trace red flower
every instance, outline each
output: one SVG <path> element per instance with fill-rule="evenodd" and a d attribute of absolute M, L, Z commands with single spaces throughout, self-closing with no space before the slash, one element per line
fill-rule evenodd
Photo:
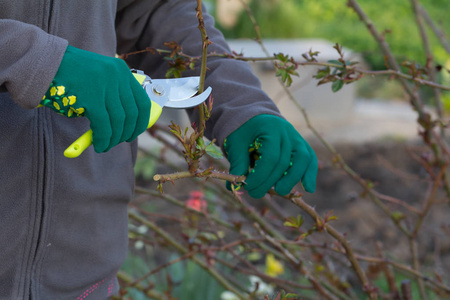
<path fill-rule="evenodd" d="M 204 195 L 202 191 L 192 191 L 189 198 L 186 202 L 186 206 L 190 208 L 201 212 L 205 212 L 207 207 L 207 202 L 203 199 Z"/>

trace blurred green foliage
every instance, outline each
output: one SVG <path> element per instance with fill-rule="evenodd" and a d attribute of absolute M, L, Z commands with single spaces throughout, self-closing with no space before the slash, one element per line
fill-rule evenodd
<path fill-rule="evenodd" d="M 252 0 L 250 6 L 259 25 L 263 38 L 323 38 L 361 53 L 374 69 L 384 69 L 384 59 L 376 43 L 365 26 L 344 0 L 323 0 L 319 1 L 303 0 Z M 393 1 L 389 0 L 372 1 L 368 0 L 359 0 L 358 2 L 380 32 L 386 32 L 386 38 L 398 60 L 401 62 L 407 59 L 415 61 L 421 65 L 425 64 L 425 57 L 422 43 L 410 2 L 406 0 Z M 420 2 L 440 28 L 446 30 L 450 29 L 450 19 L 447 14 L 450 9 L 450 0 L 421 0 Z M 219 22 L 218 26 L 227 38 L 252 38 L 256 36 L 253 26 L 246 12 L 242 11 L 240 17 L 233 28 L 223 28 Z M 440 45 L 438 39 L 429 31 L 429 36 L 437 63 L 442 64 L 448 59 L 448 55 Z M 215 0 L 209 0 L 214 12 L 214 4 Z"/>
<path fill-rule="evenodd" d="M 163 294 L 170 290 L 171 299 L 220 299 L 220 296 L 225 290 L 212 276 L 192 261 L 187 260 L 172 265 L 160 272 L 149 277 L 144 283 L 152 282 L 155 286 L 157 291 Z M 160 263 L 153 258 L 153 251 L 150 255 L 142 253 L 146 252 L 141 248 L 140 255 L 136 253 L 128 255 L 128 256 L 121 270 L 137 278 L 144 275 L 157 267 Z M 149 299 L 140 291 L 133 288 L 127 288 L 127 296 L 134 300 L 142 300 Z M 168 258 L 171 260 L 178 258 L 174 253 Z M 169 289 L 168 281 L 169 277 L 171 283 Z"/>

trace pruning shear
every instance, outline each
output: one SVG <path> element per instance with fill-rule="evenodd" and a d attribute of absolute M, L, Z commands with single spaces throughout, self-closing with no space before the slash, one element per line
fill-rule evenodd
<path fill-rule="evenodd" d="M 200 76 L 192 77 L 165 79 L 152 79 L 142 71 L 132 69 L 133 74 L 140 84 L 141 84 L 151 100 L 151 109 L 149 121 L 147 129 L 153 126 L 160 116 L 162 112 L 162 107 L 179 108 L 188 108 L 196 106 L 204 102 L 211 94 L 212 88 L 208 87 L 204 92 L 196 96 L 199 86 Z M 92 130 L 88 130 L 64 151 L 64 156 L 71 158 L 77 157 L 92 144 Z"/>

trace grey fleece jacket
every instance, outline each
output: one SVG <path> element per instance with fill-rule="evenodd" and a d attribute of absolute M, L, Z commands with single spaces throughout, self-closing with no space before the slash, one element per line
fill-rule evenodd
<path fill-rule="evenodd" d="M 106 153 L 96 154 L 91 146 L 79 158 L 69 159 L 63 156 L 63 150 L 90 127 L 86 118 L 65 118 L 48 109 L 35 108 L 48 88 L 57 71 L 67 45 L 110 56 L 153 47 L 162 48 L 165 41 L 178 41 L 187 54 L 201 55 L 201 37 L 197 27 L 195 0 L 89 0 L 66 1 L 56 0 L 0 0 L 0 275 L 0 299 L 105 299 L 118 291 L 116 274 L 127 254 L 127 205 L 133 194 L 134 184 L 133 168 L 136 155 L 136 142 L 120 144 Z M 258 81 L 245 62 L 217 58 L 209 60 L 206 85 L 213 88 L 214 106 L 212 118 L 208 121 L 206 136 L 211 139 L 216 138 L 220 146 L 226 136 L 252 117 L 259 114 L 279 114 L 274 104 L 261 90 Z M 167 67 L 159 55 L 142 54 L 128 57 L 127 63 L 132 67 L 143 70 L 153 78 L 163 78 Z M 222 35 L 215 28 L 211 16 L 204 17 L 211 42 L 210 51 L 221 53 L 229 51 Z M 197 118 L 195 109 L 189 112 L 193 122 Z"/>

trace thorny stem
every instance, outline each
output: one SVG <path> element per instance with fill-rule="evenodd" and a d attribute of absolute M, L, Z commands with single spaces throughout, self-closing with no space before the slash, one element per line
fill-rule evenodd
<path fill-rule="evenodd" d="M 210 42 L 207 34 L 206 29 L 204 22 L 202 8 L 202 0 L 197 0 L 197 6 L 196 8 L 198 21 L 199 23 L 198 28 L 200 31 L 202 39 L 202 48 L 201 65 L 200 74 L 199 93 L 202 93 L 204 90 L 205 79 L 206 75 L 207 63 L 207 49 Z M 199 107 L 199 132 L 203 133 L 205 125 L 205 113 L 203 103 Z"/>
<path fill-rule="evenodd" d="M 157 174 L 152 178 L 160 183 L 164 183 L 168 181 L 173 181 L 181 179 L 199 177 L 212 178 L 224 180 L 232 182 L 242 182 L 245 180 L 245 176 L 241 176 L 233 175 L 221 172 L 197 169 L 195 173 L 191 173 L 190 171 L 173 173 L 171 174 Z"/>
<path fill-rule="evenodd" d="M 432 52 L 428 37 L 422 21 L 419 4 L 417 0 L 410 0 L 413 8 L 414 13 L 424 47 L 426 55 L 426 60 L 425 68 L 432 82 L 436 82 L 436 72 L 434 66 L 434 61 Z M 437 113 L 441 120 L 443 116 L 443 110 L 441 98 L 441 93 L 439 89 L 433 87 L 433 91 L 435 96 L 435 102 Z M 441 128 L 441 132 L 443 133 L 445 129 Z"/>
<path fill-rule="evenodd" d="M 400 66 L 398 65 L 397 61 L 393 55 L 388 44 L 385 39 L 378 31 L 372 22 L 359 5 L 356 0 L 348 0 L 348 6 L 352 8 L 357 14 L 361 20 L 366 26 L 372 35 L 378 43 L 390 66 L 394 71 L 401 72 Z M 418 96 L 417 91 L 414 91 L 405 79 L 400 77 L 399 80 L 410 97 L 412 103 L 417 111 L 419 115 L 419 120 L 426 120 L 425 113 L 423 109 L 423 104 Z"/>
<path fill-rule="evenodd" d="M 387 58 L 392 68 L 397 71 L 401 71 L 397 63 L 384 38 L 380 35 L 370 19 L 368 17 L 363 11 L 356 0 L 348 0 L 348 4 L 358 15 L 363 22 L 367 27 L 380 46 L 384 54 Z M 419 122 L 427 132 L 427 140 L 430 136 L 429 130 L 426 127 L 429 122 L 423 109 L 422 104 L 417 94 L 404 79 L 400 78 L 399 80 L 411 98 L 411 102 L 419 115 Z M 418 272 L 420 270 L 420 266 L 418 258 L 418 254 L 417 243 L 415 239 L 416 229 L 413 234 L 409 234 L 410 250 L 413 257 L 414 267 Z M 433 151 L 438 161 L 441 160 L 440 156 L 441 156 L 437 146 L 434 142 L 430 141 L 428 143 Z M 426 294 L 423 280 L 419 279 L 418 282 L 419 287 L 422 298 L 426 300 Z M 427 48 L 427 38 L 423 29 L 420 19 L 417 19 L 418 24 L 422 34 L 422 38 L 425 44 L 425 48 Z M 417 16 L 419 12 L 418 3 L 413 0 L 411 0 Z M 420 217 L 416 227 L 417 231 L 424 217 Z M 427 49 L 427 54 L 430 55 L 431 51 Z M 445 180 L 444 185 L 448 185 Z M 428 60 L 432 59 L 428 56 Z M 423 211 L 427 213 L 427 210 Z"/>
<path fill-rule="evenodd" d="M 126 285 L 121 288 L 123 289 L 127 287 L 134 287 L 140 283 L 142 281 L 154 274 L 155 274 L 163 269 L 181 261 L 191 258 L 192 256 L 196 254 L 196 252 L 189 252 L 184 255 L 170 261 L 166 263 L 161 265 L 158 267 L 152 270 L 135 281 L 134 282 L 130 282 Z"/>
<path fill-rule="evenodd" d="M 195 213 L 200 215 L 204 215 L 204 213 L 191 208 L 187 206 L 182 202 L 175 198 L 169 195 L 163 194 L 159 192 L 142 188 L 140 187 L 136 187 L 135 190 L 138 193 L 145 194 L 163 199 L 177 206 L 185 208 L 192 213 Z M 236 228 L 233 225 L 226 222 L 219 218 L 213 217 L 215 216 L 210 216 L 214 221 L 223 226 L 226 228 L 234 230 L 232 229 Z"/>
<path fill-rule="evenodd" d="M 417 242 L 415 239 L 417 235 L 425 217 L 430 209 L 435 199 L 436 193 L 443 176 L 445 173 L 447 166 L 448 165 L 444 165 L 441 169 L 439 174 L 435 180 L 431 193 L 425 203 L 422 211 L 420 215 L 413 232 L 409 240 L 410 244 L 410 248 L 413 259 L 413 266 L 416 271 L 420 271 L 420 264 L 418 256 L 418 249 Z M 426 294 L 424 281 L 420 278 L 418 278 L 418 284 L 422 299 L 428 299 Z"/>
<path fill-rule="evenodd" d="M 439 28 L 436 25 L 431 18 L 428 13 L 423 6 L 419 6 L 420 12 L 420 13 L 433 31 L 436 36 L 442 45 L 446 52 L 450 54 L 450 45 L 446 39 L 446 36 L 444 32 Z"/>
<path fill-rule="evenodd" d="M 364 273 L 358 264 L 357 259 L 364 260 L 361 256 L 355 255 L 349 245 L 345 238 L 336 231 L 329 224 L 325 224 L 326 231 L 332 236 L 339 241 L 345 250 L 345 254 L 351 263 L 354 269 L 361 281 L 365 287 L 369 287 L 368 281 Z M 382 209 L 392 217 L 390 212 L 388 208 L 383 206 L 384 204 L 378 199 L 379 195 L 368 186 L 366 181 L 365 181 L 357 174 L 347 166 L 340 156 L 336 153 L 331 146 L 332 151 L 336 156 L 341 166 L 343 166 L 344 170 L 354 178 L 357 179 L 368 192 L 371 197 L 376 203 L 377 199 L 381 205 Z M 393 262 L 389 262 L 382 258 L 378 260 L 374 259 L 371 260 L 381 263 L 383 262 L 388 264 L 392 264 L 394 267 L 405 270 L 409 272 L 415 276 L 420 279 L 426 279 L 426 277 L 420 273 L 418 265 L 414 264 L 416 270 L 411 270 L 407 267 L 397 264 Z M 367 71 L 367 73 L 393 75 L 406 79 L 409 79 L 418 82 L 419 78 L 408 78 L 412 76 L 401 73 L 398 68 L 398 70 L 377 71 Z M 410 233 L 404 227 L 399 224 L 396 224 L 406 235 L 410 237 L 410 241 L 414 242 L 415 234 L 412 238 Z M 448 291 L 448 288 L 444 286 L 439 286 L 439 283 L 432 281 L 426 281 L 433 284 L 434 284 L 444 290 Z M 427 85 L 428 83 L 432 86 L 436 83 L 423 81 L 418 83 Z M 308 125 L 311 129 L 312 128 L 316 135 L 320 138 L 320 134 L 316 133 L 312 126 Z M 314 215 L 299 205 L 302 209 L 312 216 Z M 436 187 L 442 178 L 435 180 Z M 356 1 L 349 0 L 349 3 L 356 3 Z M 417 250 L 413 256 L 417 258 Z M 368 293 L 373 297 L 373 292 L 371 291 Z M 424 209 L 424 215 L 426 215 L 427 209 Z M 267 60 L 274 60 L 270 56 Z M 416 228 L 420 227 L 420 223 L 418 223 Z M 450 89 L 444 86 L 443 89 Z M 191 176 L 186 177 L 192 177 L 196 176 L 191 174 Z M 300 198 L 297 198 L 306 205 Z M 314 213 L 315 213 L 314 209 L 310 207 Z M 206 55 L 202 55 L 202 57 L 206 57 Z M 432 201 L 429 201 L 430 205 L 431 205 Z M 199 3 L 201 4 L 201 1 L 196 2 Z M 293 199 L 288 199 L 291 200 L 293 203 Z M 316 212 L 317 217 L 320 219 Z M 312 62 L 307 64 L 313 64 Z M 440 88 L 442 87 L 436 86 L 434 86 Z M 324 145 L 327 145 L 326 141 Z M 388 52 L 390 50 L 387 48 Z M 418 110 L 420 114 L 420 110 L 418 109 Z M 317 63 L 318 65 L 321 63 Z"/>
<path fill-rule="evenodd" d="M 273 231 L 267 223 L 252 210 L 248 210 L 246 205 L 242 204 L 245 213 L 249 213 L 252 218 L 257 222 L 256 226 L 262 230 L 263 229 L 271 235 L 264 234 L 264 240 L 269 240 L 272 244 L 276 244 L 278 249 L 282 246 L 273 238 L 270 236 L 277 236 L 278 239 L 285 240 L 285 238 L 276 232 Z M 148 194 L 162 198 L 181 207 L 184 207 L 183 203 L 170 196 L 161 194 L 157 192 L 137 187 L 135 192 Z M 335 299 L 330 295 L 322 288 L 323 281 L 319 283 L 313 276 L 305 274 L 318 292 L 327 299 Z M 257 243 L 260 248 L 273 254 L 277 257 L 281 259 L 287 255 L 288 255 L 285 249 L 280 256 L 280 254 L 272 250 L 260 243 L 258 239 L 252 238 L 247 234 L 244 233 L 250 241 Z M 228 248 L 244 242 L 243 240 L 220 247 L 209 247 L 208 249 L 216 251 L 222 251 Z M 223 221 L 213 216 L 207 216 L 224 227 L 235 230 L 234 226 Z M 205 213 L 197 211 L 188 207 L 186 207 L 190 212 L 205 216 Z M 270 281 L 276 282 L 276 280 L 269 276 L 258 274 L 259 277 L 264 278 L 270 278 Z M 298 264 L 299 262 L 289 254 L 289 256 Z M 340 293 L 331 288 L 333 293 Z M 296 286 L 295 284 L 290 286 Z"/>
<path fill-rule="evenodd" d="M 360 255 L 355 255 L 358 260 L 374 263 L 386 263 L 392 266 L 396 269 L 400 271 L 402 271 L 411 275 L 417 278 L 425 281 L 431 285 L 443 291 L 448 294 L 450 294 L 450 287 L 443 285 L 443 284 L 424 275 L 421 272 L 414 269 L 408 266 L 403 265 L 394 261 L 387 259 L 383 259 L 371 257 L 368 257 Z M 340 251 L 338 250 L 334 250 L 338 252 Z"/>
<path fill-rule="evenodd" d="M 156 233 L 172 246 L 178 251 L 184 255 L 190 252 L 184 247 L 171 237 L 168 233 L 151 221 L 143 218 L 130 212 L 128 214 L 130 218 L 139 222 L 140 223 L 145 225 Z M 196 263 L 202 268 L 206 271 L 214 278 L 224 287 L 235 294 L 241 299 L 245 299 L 246 297 L 232 285 L 219 273 L 212 267 L 207 265 L 206 263 L 195 256 L 191 256 L 191 260 Z"/>
<path fill-rule="evenodd" d="M 415 238 L 417 236 L 424 219 L 426 217 L 434 202 L 436 197 L 437 190 L 439 186 L 447 168 L 447 167 L 446 163 L 441 169 L 437 177 L 434 182 L 432 190 L 429 196 L 426 200 L 424 204 L 424 206 L 421 212 L 417 221 L 411 237 Z"/>
<path fill-rule="evenodd" d="M 145 287 L 139 284 L 137 284 L 133 286 L 142 292 L 151 299 L 162 300 L 166 300 L 166 297 L 157 291 L 149 289 L 148 287 Z M 134 283 L 134 279 L 127 274 L 122 271 L 117 272 L 117 276 L 119 280 L 125 282 L 128 286 L 128 284 L 133 285 Z M 113 299 L 117 299 L 114 296 Z M 120 299 L 122 298 L 117 298 Z"/>
<path fill-rule="evenodd" d="M 247 267 L 243 267 L 239 265 L 234 265 L 228 261 L 223 259 L 217 258 L 215 259 L 223 265 L 233 270 L 237 270 L 240 273 L 248 275 L 254 275 L 264 280 L 272 282 L 281 286 L 289 286 L 300 289 L 301 290 L 312 290 L 315 288 L 311 286 L 306 286 L 293 281 L 285 280 L 287 279 L 276 278 L 272 277 L 261 272 L 255 272 L 255 270 Z"/>
<path fill-rule="evenodd" d="M 206 217 L 205 212 L 201 212 L 191 208 L 187 206 L 182 202 L 171 196 L 166 194 L 162 194 L 159 192 L 145 189 L 140 187 L 136 187 L 135 189 L 137 193 L 141 193 L 160 198 L 169 202 L 177 206 L 182 207 L 186 209 L 191 213 L 197 214 Z M 271 226 L 253 210 L 248 208 L 242 203 L 235 201 L 233 203 L 239 204 L 239 209 L 250 216 L 257 223 L 273 236 L 276 236 L 281 239 L 286 239 L 271 228 Z M 225 221 L 220 218 L 213 215 L 207 216 L 215 222 L 228 229 L 239 232 L 247 238 L 252 238 L 248 233 L 238 231 L 236 226 Z M 283 258 L 283 255 L 277 251 L 270 251 L 264 244 L 256 242 L 261 249 L 271 252 L 278 258 Z M 228 194 L 230 194 L 227 190 Z"/>
<path fill-rule="evenodd" d="M 410 267 L 389 259 L 388 258 L 372 257 L 364 256 L 359 254 L 355 254 L 355 258 L 360 261 L 377 264 L 386 264 L 390 265 L 397 270 L 412 276 L 416 278 L 422 279 L 428 283 L 428 284 L 433 286 L 450 295 L 450 287 L 446 286 L 439 282 L 417 271 Z M 280 240 L 278 241 L 282 244 L 292 244 L 297 245 L 302 247 L 315 248 L 321 248 L 332 251 L 340 254 L 345 255 L 347 254 L 340 249 L 335 247 L 329 247 L 326 243 L 320 244 L 314 244 L 306 243 L 302 241 Z"/>
<path fill-rule="evenodd" d="M 408 273 L 412 275 L 417 278 L 426 280 L 427 283 L 431 284 L 447 293 L 450 293 L 450 288 L 445 286 L 440 283 L 433 280 L 423 275 L 419 272 L 415 270 L 391 260 L 387 259 L 372 258 L 364 256 L 359 255 L 355 255 L 356 259 L 376 263 L 386 263 L 392 266 L 397 269 Z M 199 212 L 195 210 L 185 206 L 183 202 L 177 200 L 171 196 L 165 194 L 161 194 L 155 191 L 143 189 L 138 187 L 135 192 L 149 194 L 158 197 L 163 198 L 181 207 L 184 207 L 193 213 L 201 215 L 205 214 L 203 212 Z M 208 216 L 216 222 L 229 229 L 235 230 L 236 228 L 231 224 L 229 224 L 220 219 L 216 218 L 213 216 Z M 297 244 L 306 247 L 310 246 L 301 242 L 297 242 L 285 240 L 278 240 L 282 244 Z M 345 253 L 338 249 L 332 248 L 327 248 L 329 249 L 345 255 L 349 255 Z M 261 244 L 259 246 L 266 250 L 270 250 Z M 319 245 L 311 245 L 311 247 L 322 247 Z M 228 248 L 234 244 L 228 245 L 222 249 Z M 252 237 L 247 235 L 247 239 L 254 239 Z M 274 253 L 278 258 L 282 258 L 278 254 Z M 211 248 L 214 250 L 219 250 L 219 248 Z M 258 240 L 253 240 L 256 242 Z"/>
<path fill-rule="evenodd" d="M 368 286 L 370 286 L 366 276 L 356 259 L 354 257 L 352 248 L 349 245 L 345 238 L 330 226 L 331 230 L 326 230 L 343 245 L 346 250 L 347 255 L 353 267 L 359 278 L 363 284 L 363 286 L 369 290 L 373 290 Z M 299 198 L 290 197 L 289 200 L 307 212 L 311 216 L 316 220 L 320 218 L 313 208 L 309 206 Z M 245 5 L 254 25 L 257 36 L 257 41 L 261 46 L 263 50 L 268 57 L 270 56 L 262 41 L 262 37 L 259 31 L 259 27 L 256 22 L 251 11 L 248 7 L 244 1 L 240 1 Z M 375 291 L 369 291 L 368 293 L 372 300 L 377 298 Z M 291 99 L 295 99 L 285 85 L 281 84 L 290 97 Z M 305 115 L 307 113 L 302 109 Z M 297 101 L 292 102 L 296 103 L 299 105 Z M 327 227 L 330 225 L 326 224 Z"/>
<path fill-rule="evenodd" d="M 327 142 L 312 124 L 309 119 L 308 115 L 303 107 L 296 101 L 294 97 L 288 88 L 284 85 L 282 85 L 285 92 L 291 100 L 294 105 L 299 109 L 302 114 L 307 126 L 325 147 L 332 153 L 334 157 L 334 161 L 338 163 L 345 172 L 349 175 L 363 187 L 370 197 L 370 199 L 388 215 L 396 225 L 405 235 L 409 236 L 410 234 L 407 228 L 401 225 L 385 204 L 378 198 L 378 193 L 371 188 L 366 181 L 357 174 L 354 170 L 349 167 L 341 156 L 331 144 Z"/>
<path fill-rule="evenodd" d="M 441 154 L 438 145 L 432 139 L 432 130 L 430 129 L 431 123 L 429 115 L 424 110 L 422 101 L 419 97 L 416 89 L 413 89 L 406 79 L 400 77 L 399 80 L 410 97 L 411 103 L 419 116 L 418 123 L 424 128 L 424 141 L 429 145 L 435 156 L 438 163 L 441 163 Z M 400 72 L 400 68 L 384 37 L 376 29 L 372 22 L 359 5 L 356 0 L 348 0 L 347 5 L 353 9 L 357 13 L 361 20 L 366 26 L 379 45 L 383 53 L 388 60 L 389 63 L 394 70 Z M 443 184 L 448 196 L 450 197 L 450 189 L 447 176 L 445 174 L 444 177 Z"/>
<path fill-rule="evenodd" d="M 413 238 L 410 238 L 409 241 L 410 250 L 412 257 L 413 263 L 413 267 L 416 271 L 420 272 L 421 267 L 420 265 L 419 258 L 417 241 Z M 420 295 L 421 293 L 421 299 L 427 300 L 428 298 L 426 294 L 425 286 L 424 282 L 422 278 L 417 278 L 417 282 L 419 287 Z"/>
<path fill-rule="evenodd" d="M 345 249 L 345 253 L 353 268 L 361 282 L 364 288 L 369 295 L 371 299 L 377 299 L 377 295 L 372 287 L 360 265 L 357 260 L 350 245 L 344 236 L 340 234 L 337 230 L 327 223 L 324 224 L 326 232 L 339 242 Z M 323 223 L 322 219 L 315 210 L 300 198 L 296 197 L 291 197 L 287 196 L 286 198 L 299 207 L 309 215 L 315 220 L 319 220 Z"/>
<path fill-rule="evenodd" d="M 394 299 L 399 299 L 399 292 L 397 288 L 395 280 L 395 276 L 391 270 L 386 262 L 384 262 L 384 259 L 381 242 L 377 242 L 376 245 L 377 252 L 379 257 L 383 261 L 380 265 L 385 276 L 387 281 L 390 293 L 394 296 Z"/>
<path fill-rule="evenodd" d="M 323 289 L 322 284 L 317 281 L 317 279 L 310 275 L 308 271 L 302 267 L 302 262 L 292 255 L 293 254 L 283 247 L 280 242 L 265 233 L 256 222 L 254 225 L 257 230 L 258 230 L 259 234 L 263 236 L 266 240 L 281 252 L 295 267 L 299 269 L 301 273 L 305 275 L 305 276 L 322 296 L 330 300 L 335 298 L 331 295 L 330 295 Z"/>
<path fill-rule="evenodd" d="M 379 76 L 382 75 L 400 77 L 418 84 L 447 91 L 450 91 L 450 86 L 445 86 L 432 81 L 427 80 L 403 73 L 399 70 L 385 69 L 387 70 L 368 70 L 356 67 L 357 66 L 346 66 L 347 70 L 366 75 L 375 75 Z M 225 53 L 221 54 L 213 52 L 209 52 L 206 57 L 214 57 L 230 59 L 251 62 L 274 61 L 279 60 L 275 55 L 271 55 L 267 52 L 267 57 L 248 57 L 236 54 Z M 334 68 L 340 68 L 343 66 L 337 64 L 325 62 L 303 61 L 294 61 L 297 66 L 318 66 Z M 161 49 L 150 49 L 127 53 L 127 55 L 132 55 L 144 52 L 151 52 L 155 51 L 160 54 L 171 54 L 172 51 Z M 177 53 L 179 56 L 194 60 L 203 59 L 199 56 L 191 56 L 181 51 Z M 260 44 L 258 40 L 256 41 Z"/>
<path fill-rule="evenodd" d="M 349 175 L 356 180 L 368 191 L 370 195 L 372 200 L 390 217 L 400 230 L 407 235 L 409 235 L 408 230 L 397 221 L 389 209 L 384 204 L 375 194 L 372 189 L 368 187 L 367 182 L 361 178 L 358 174 L 351 169 L 337 152 L 332 145 L 328 143 L 315 128 L 311 123 L 307 114 L 304 108 L 296 101 L 294 97 L 290 91 L 285 85 L 281 83 L 281 85 L 285 92 L 291 100 L 301 112 L 306 122 L 308 127 L 321 142 L 328 149 L 332 152 L 336 159 L 342 167 Z M 270 55 L 264 46 L 261 36 L 258 30 L 256 30 L 257 36 L 257 42 L 261 45 L 263 50 L 269 58 Z M 247 9 L 247 11 L 251 16 L 251 10 Z M 253 17 L 254 26 L 256 23 Z M 240 1 L 247 6 L 244 1 Z"/>
<path fill-rule="evenodd" d="M 243 210 L 253 218 L 257 223 L 258 228 L 260 228 L 260 232 L 264 232 L 262 228 L 266 231 L 270 233 L 270 235 L 264 234 L 265 240 L 269 241 L 276 246 L 276 248 L 280 249 L 280 245 L 276 240 L 270 236 L 274 236 L 278 239 L 284 240 L 285 238 L 276 232 L 271 229 L 269 225 L 255 212 L 253 210 L 249 210 L 246 205 L 242 204 Z M 136 192 L 150 194 L 154 196 L 161 197 L 172 202 L 183 208 L 184 204 L 170 196 L 165 195 L 161 195 L 160 193 L 140 188 L 136 188 Z M 323 282 L 319 282 L 313 277 L 305 273 L 308 279 L 313 285 L 320 294 L 327 299 L 335 299 L 330 295 L 322 288 Z M 210 218 L 224 226 L 230 229 L 234 229 L 233 225 L 222 222 L 224 221 L 219 220 L 213 216 L 207 216 Z M 297 265 L 300 262 L 285 250 L 282 251 L 282 256 L 289 257 L 291 261 L 295 262 Z M 261 244 L 257 245 L 265 250 L 271 252 L 279 258 L 283 258 L 280 255 L 266 247 Z M 225 247 L 213 247 L 207 248 L 213 250 L 224 250 L 224 249 L 235 245 L 237 243 L 233 243 Z M 204 213 L 195 210 L 188 207 L 185 208 L 190 211 L 200 215 L 204 215 Z M 333 290 L 332 293 L 339 293 Z M 238 244 L 243 243 L 240 240 Z M 258 240 L 252 239 L 256 242 Z M 271 280 L 274 281 L 273 277 Z"/>

